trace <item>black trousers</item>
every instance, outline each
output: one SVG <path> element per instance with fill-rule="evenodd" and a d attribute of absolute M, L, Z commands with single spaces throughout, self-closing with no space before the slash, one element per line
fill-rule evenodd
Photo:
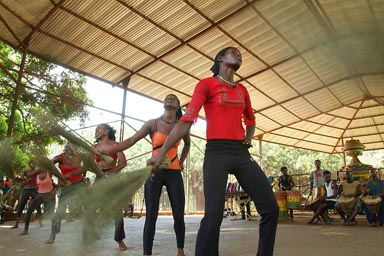
<path fill-rule="evenodd" d="M 37 195 L 37 187 L 33 188 L 23 188 L 20 200 L 18 204 L 18 209 L 16 215 L 17 217 L 21 217 L 25 207 L 30 197 L 33 199 L 35 199 Z M 41 210 L 40 206 L 36 208 L 38 216 L 41 216 Z"/>
<path fill-rule="evenodd" d="M 155 229 L 159 208 L 159 201 L 163 186 L 165 186 L 167 190 L 172 209 L 174 224 L 174 229 L 176 234 L 177 246 L 179 248 L 184 248 L 185 232 L 184 212 L 185 206 L 185 195 L 183 182 L 181 172 L 173 170 L 162 169 L 146 181 L 145 186 L 145 193 L 146 215 L 143 236 L 143 246 L 144 254 L 151 255 L 152 253 L 153 242 L 155 234 Z"/>
<path fill-rule="evenodd" d="M 276 199 L 266 176 L 256 162 L 249 153 L 247 148 L 241 141 L 219 140 L 209 140 L 207 143 L 203 167 L 204 181 L 205 209 L 205 213 L 200 225 L 197 237 L 195 253 L 196 256 L 215 256 L 219 255 L 219 238 L 220 228 L 223 218 L 223 211 L 225 200 L 225 193 L 228 175 L 233 173 L 246 193 L 252 198 L 261 217 L 259 227 L 258 256 L 273 256 L 275 238 L 278 220 L 278 214 L 279 210 Z"/>
<path fill-rule="evenodd" d="M 65 186 L 60 188 L 60 192 L 58 206 L 51 220 L 52 225 L 51 226 L 51 231 L 54 235 L 55 234 L 59 233 L 61 229 L 62 220 L 66 212 L 67 204 L 75 197 L 87 196 L 81 193 L 80 194 L 81 188 L 85 187 L 84 183 L 80 181 L 81 182 L 74 183 L 66 187 Z"/>
<path fill-rule="evenodd" d="M 38 193 L 29 206 L 27 212 L 25 220 L 25 225 L 24 230 L 28 232 L 31 217 L 34 210 L 42 204 L 44 204 L 45 205 L 44 210 L 47 210 L 49 215 L 53 213 L 55 205 L 55 193 L 56 192 L 52 191 L 51 192 L 43 193 Z"/>

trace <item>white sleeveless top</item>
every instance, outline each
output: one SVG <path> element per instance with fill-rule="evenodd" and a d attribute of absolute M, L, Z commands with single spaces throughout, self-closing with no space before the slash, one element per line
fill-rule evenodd
<path fill-rule="evenodd" d="M 334 191 L 332 187 L 333 181 L 332 181 L 330 182 L 328 183 L 330 184 L 325 183 L 324 185 L 326 190 L 326 195 L 328 196 L 332 196 L 334 195 Z M 326 199 L 326 201 L 331 201 L 338 202 L 338 199 L 336 198 L 329 198 L 331 199 Z"/>

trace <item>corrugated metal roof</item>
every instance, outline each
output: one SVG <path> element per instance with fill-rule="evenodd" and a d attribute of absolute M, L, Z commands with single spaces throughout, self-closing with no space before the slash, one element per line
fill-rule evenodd
<path fill-rule="evenodd" d="M 173 92 L 180 97 L 182 105 L 187 106 L 197 80 L 211 75 L 209 70 L 214 56 L 222 47 L 237 46 L 243 54 L 243 65 L 236 75 L 236 79 L 248 87 L 257 119 L 256 138 L 279 144 L 330 153 L 341 153 L 344 140 L 359 139 L 369 150 L 384 149 L 384 0 L 351 0 L 347 1 L 329 0 L 308 1 L 300 0 L 232 0 L 228 1 L 164 0 L 110 0 L 106 1 L 88 0 L 36 0 L 32 1 L 14 0 L 0 0 L 0 39 L 16 48 L 26 48 L 31 53 L 106 82 L 122 87 L 122 81 L 130 76 L 128 89 L 162 102 L 166 94 Z"/>

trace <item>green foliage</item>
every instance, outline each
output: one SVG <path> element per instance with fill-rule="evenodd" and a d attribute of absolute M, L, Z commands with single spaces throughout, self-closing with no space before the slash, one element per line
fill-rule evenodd
<path fill-rule="evenodd" d="M 44 148 L 51 143 L 60 139 L 45 136 L 42 130 L 34 118 L 33 112 L 51 113 L 60 120 L 65 121 L 77 117 L 83 123 L 86 119 L 88 114 L 85 104 L 92 104 L 84 88 L 86 77 L 77 73 L 62 68 L 54 64 L 40 59 L 34 56 L 27 54 L 24 68 L 21 71 L 23 55 L 22 52 L 17 51 L 5 44 L 0 42 L 0 140 L 6 138 L 10 125 L 12 130 L 11 137 L 15 140 L 16 154 L 16 173 L 20 171 L 26 163 L 30 157 L 30 149 L 36 145 L 38 145 Z M 11 124 L 10 116 L 15 103 L 16 110 L 14 114 L 14 120 Z"/>
<path fill-rule="evenodd" d="M 308 173 L 314 169 L 314 160 L 319 159 L 322 163 L 322 167 L 331 171 L 338 171 L 343 164 L 342 158 L 338 155 L 333 155 L 312 151 L 269 143 L 263 142 L 262 145 L 262 165 L 263 169 L 267 176 L 269 175 L 276 176 L 280 176 L 280 168 L 285 165 L 288 169 L 290 174 L 303 174 Z M 255 153 L 256 155 L 260 155 L 258 148 L 259 147 L 254 145 Z M 259 141 L 255 141 L 254 143 L 259 143 Z"/>
<path fill-rule="evenodd" d="M 322 168 L 335 172 L 339 170 L 344 165 L 344 161 L 342 155 L 334 154 L 327 154 L 313 151 L 290 147 L 264 142 L 262 144 L 262 166 L 266 175 L 277 176 L 281 175 L 280 170 L 281 166 L 286 166 L 288 168 L 289 174 L 308 174 L 315 168 L 313 160 L 320 159 Z M 362 163 L 369 164 L 377 168 L 384 166 L 384 150 L 377 150 L 373 151 L 366 151 L 359 158 Z M 259 157 L 259 149 L 258 145 L 259 141 L 254 141 L 254 146 L 250 151 Z M 346 161 L 347 165 L 351 158 L 347 157 Z M 258 157 L 254 157 L 258 161 Z"/>

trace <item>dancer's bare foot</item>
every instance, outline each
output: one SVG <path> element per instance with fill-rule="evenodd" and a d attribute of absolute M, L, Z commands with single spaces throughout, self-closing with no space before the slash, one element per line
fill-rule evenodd
<path fill-rule="evenodd" d="M 183 248 L 178 248 L 178 251 L 177 256 L 185 256 Z"/>
<path fill-rule="evenodd" d="M 47 244 L 53 244 L 55 240 L 55 234 L 53 233 L 52 232 L 48 240 L 44 242 Z"/>
<path fill-rule="evenodd" d="M 18 235 L 22 235 L 21 236 L 29 234 L 27 230 L 24 230 L 23 232 Z"/>
<path fill-rule="evenodd" d="M 15 225 L 10 228 L 11 229 L 17 229 L 18 227 L 18 225 Z"/>
<path fill-rule="evenodd" d="M 128 249 L 128 248 L 125 244 L 123 240 L 119 241 L 117 241 L 118 245 L 119 245 L 119 249 L 120 251 L 124 251 Z"/>

